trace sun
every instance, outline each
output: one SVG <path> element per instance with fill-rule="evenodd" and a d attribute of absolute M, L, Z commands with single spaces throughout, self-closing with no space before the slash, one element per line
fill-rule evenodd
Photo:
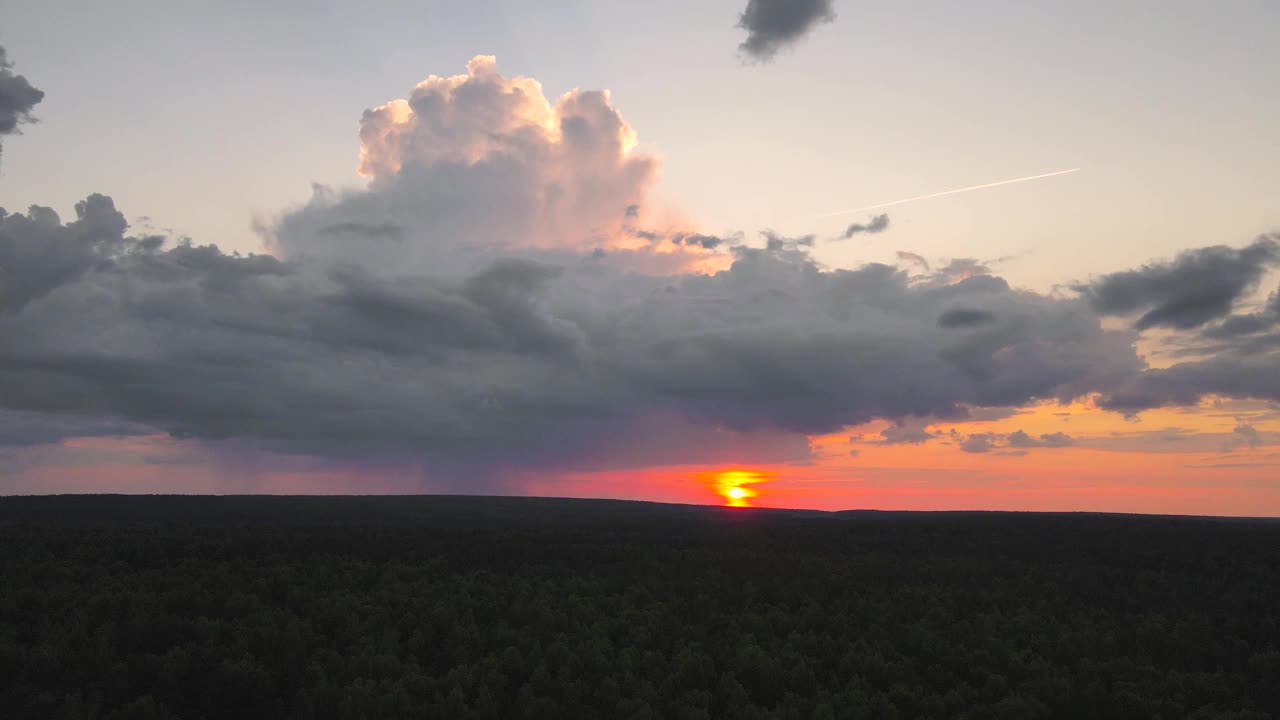
<path fill-rule="evenodd" d="M 725 499 L 724 505 L 731 507 L 751 507 L 751 500 L 760 496 L 760 491 L 753 486 L 773 479 L 772 475 L 762 472 L 739 469 L 738 468 L 701 474 L 700 479 L 713 491 Z"/>

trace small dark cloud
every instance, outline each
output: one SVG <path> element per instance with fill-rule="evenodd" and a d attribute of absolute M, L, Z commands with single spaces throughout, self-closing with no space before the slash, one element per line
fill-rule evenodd
<path fill-rule="evenodd" d="M 1235 434 L 1239 435 L 1250 448 L 1257 448 L 1261 443 L 1261 437 L 1259 431 L 1252 425 L 1245 423 L 1241 423 L 1232 430 Z"/>
<path fill-rule="evenodd" d="M 635 204 L 626 206 L 624 213 L 624 217 L 630 219 L 638 217 L 639 211 L 639 205 Z"/>
<path fill-rule="evenodd" d="M 781 235 L 771 230 L 766 230 L 761 233 L 766 242 L 766 249 L 770 251 L 793 250 L 802 247 L 814 247 L 816 240 L 816 235 L 810 234 L 801 236 L 791 237 Z"/>
<path fill-rule="evenodd" d="M 960 444 L 960 449 L 965 452 L 970 453 L 985 453 L 997 448 L 998 436 L 994 434 L 986 433 L 968 435 Z"/>
<path fill-rule="evenodd" d="M 672 238 L 672 242 L 677 245 L 696 246 L 706 249 L 714 249 L 722 244 L 725 240 L 721 237 L 697 233 L 676 233 Z"/>
<path fill-rule="evenodd" d="M 320 228 L 319 233 L 327 235 L 348 235 L 399 240 L 403 238 L 404 234 L 403 228 L 391 222 L 386 222 L 374 224 L 351 221 L 345 221 L 331 224 Z"/>
<path fill-rule="evenodd" d="M 1021 430 L 1017 430 L 1007 436 L 1007 443 L 1009 447 L 1021 448 L 1038 447 L 1039 443 L 1036 439 Z"/>
<path fill-rule="evenodd" d="M 873 217 L 866 223 L 855 223 L 848 226 L 843 235 L 843 239 L 848 239 L 857 234 L 877 234 L 886 231 L 890 224 L 890 219 L 888 215 L 883 213 Z"/>
<path fill-rule="evenodd" d="M 896 255 L 898 260 L 910 262 L 920 265 L 925 271 L 930 271 L 930 264 L 924 257 L 916 253 L 905 251 L 897 251 Z"/>
<path fill-rule="evenodd" d="M 1041 435 L 1041 441 L 1044 447 L 1065 447 L 1076 444 L 1074 439 L 1065 433 L 1059 432 L 1055 432 Z"/>
<path fill-rule="evenodd" d="M 44 92 L 32 86 L 25 76 L 12 73 L 12 64 L 7 58 L 5 47 L 0 46 L 0 136 L 20 133 L 20 124 L 36 122 L 31 110 L 44 98 Z"/>
<path fill-rule="evenodd" d="M 995 315 L 988 311 L 969 308 L 955 308 L 942 313 L 938 319 L 938 325 L 943 328 L 960 328 L 975 327 L 990 324 L 996 321 Z"/>
<path fill-rule="evenodd" d="M 947 284 L 974 277 L 991 275 L 991 269 L 986 263 L 973 258 L 957 258 L 951 260 L 945 265 L 933 273 L 933 280 L 937 283 Z"/>
<path fill-rule="evenodd" d="M 1280 262 L 1280 245 L 1273 236 L 1263 236 L 1248 246 L 1238 249 L 1225 246 L 1215 246 L 1186 251 L 1170 262 L 1149 264 L 1139 269 L 1109 274 L 1088 283 L 1077 283 L 1071 288 L 1082 294 L 1099 314 L 1121 316 L 1143 313 L 1134 323 L 1137 330 L 1162 327 L 1184 330 L 1196 328 L 1229 315 L 1237 301 L 1254 289 L 1267 270 Z"/>
<path fill-rule="evenodd" d="M 1075 445 L 1075 439 L 1064 433 L 1059 432 L 1043 434 L 1037 437 L 1029 434 L 1021 429 L 1008 434 L 990 433 L 977 433 L 969 435 L 959 445 L 964 452 L 981 453 L 997 449 L 1010 449 L 1005 454 L 1024 454 L 1028 450 L 1036 448 L 1061 448 Z"/>
<path fill-rule="evenodd" d="M 1241 462 L 1238 463 L 1226 462 L 1224 463 L 1186 464 L 1182 467 L 1197 469 L 1228 469 L 1249 468 L 1266 467 L 1273 466 L 1274 464 Z M 1280 465 L 1274 465 L 1275 466 L 1280 467 Z"/>
<path fill-rule="evenodd" d="M 836 17 L 833 6 L 833 0 L 750 0 L 740 16 L 738 26 L 748 32 L 748 36 L 738 48 L 749 57 L 758 61 L 769 61 L 784 47 L 794 44 L 819 25 L 834 21 Z"/>
<path fill-rule="evenodd" d="M 927 421 L 908 418 L 900 421 L 880 432 L 882 444 L 921 444 L 929 441 L 937 437 L 934 433 L 929 432 L 927 428 Z"/>

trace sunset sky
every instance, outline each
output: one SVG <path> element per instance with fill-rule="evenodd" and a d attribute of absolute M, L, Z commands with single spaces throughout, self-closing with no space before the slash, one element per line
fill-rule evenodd
<path fill-rule="evenodd" d="M 1280 516 L 1280 94 L 1274 91 L 1280 4 L 1268 0 L 1223 2 L 900 3 L 842 0 L 658 2 L 86 3 L 17 0 L 0 13 L 0 494 L 84 492 L 539 494 L 801 508 L 1074 510 Z M 1067 170 L 1074 172 L 897 204 L 902 199 Z"/>

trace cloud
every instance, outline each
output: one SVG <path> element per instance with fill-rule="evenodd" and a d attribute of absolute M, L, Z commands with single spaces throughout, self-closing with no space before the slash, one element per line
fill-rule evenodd
<path fill-rule="evenodd" d="M 1134 323 L 1138 330 L 1161 327 L 1185 330 L 1199 327 L 1229 314 L 1238 300 L 1255 288 L 1266 271 L 1280 262 L 1280 246 L 1274 236 L 1262 236 L 1248 246 L 1238 249 L 1220 245 L 1186 251 L 1170 262 L 1148 264 L 1139 269 L 1105 275 L 1088 283 L 1076 283 L 1072 288 L 1082 294 L 1099 314 L 1123 316 L 1143 313 Z"/>
<path fill-rule="evenodd" d="M 738 48 L 750 58 L 760 61 L 769 61 L 784 47 L 794 44 L 819 25 L 834 21 L 836 17 L 832 0 L 748 0 L 748 4 L 740 16 L 738 26 L 748 32 L 748 36 Z"/>
<path fill-rule="evenodd" d="M 0 139 L 5 135 L 20 133 L 20 124 L 35 122 L 32 112 L 35 106 L 43 100 L 44 93 L 30 84 L 25 76 L 12 73 L 12 63 L 8 60 L 5 48 L 0 45 Z"/>
<path fill-rule="evenodd" d="M 890 223 L 890 219 L 888 215 L 883 213 L 875 216 L 865 224 L 857 223 L 852 224 L 847 227 L 843 235 L 843 239 L 848 239 L 857 234 L 877 234 L 883 232 L 888 229 Z"/>

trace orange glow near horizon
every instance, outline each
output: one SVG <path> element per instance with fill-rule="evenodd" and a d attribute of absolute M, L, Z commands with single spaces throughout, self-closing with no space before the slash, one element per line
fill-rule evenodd
<path fill-rule="evenodd" d="M 619 499 L 736 507 L 818 509 L 1072 511 L 1280 517 L 1280 404 L 1210 399 L 1195 407 L 1154 409 L 1136 419 L 1100 411 L 1088 402 L 1039 404 L 989 418 L 921 423 L 927 442 L 889 442 L 882 433 L 894 426 L 886 421 L 875 421 L 808 438 L 806 455 L 750 456 L 746 450 L 734 461 L 735 447 L 703 463 L 603 467 L 571 472 L 532 469 L 512 476 L 506 486 L 477 489 L 510 494 Z M 267 455 L 248 464 L 239 457 L 224 458 L 217 447 L 164 435 L 124 437 L 75 437 L 54 444 L 3 450 L 0 494 L 98 493 L 291 494 L 411 494 L 447 489 L 430 485 L 422 467 L 370 467 Z M 981 452 L 966 451 L 964 440 L 981 435 L 992 440 Z M 1070 438 L 1066 445 L 1048 444 L 1040 439 L 1060 432 Z M 1022 431 L 1021 445 L 1009 440 Z"/>

